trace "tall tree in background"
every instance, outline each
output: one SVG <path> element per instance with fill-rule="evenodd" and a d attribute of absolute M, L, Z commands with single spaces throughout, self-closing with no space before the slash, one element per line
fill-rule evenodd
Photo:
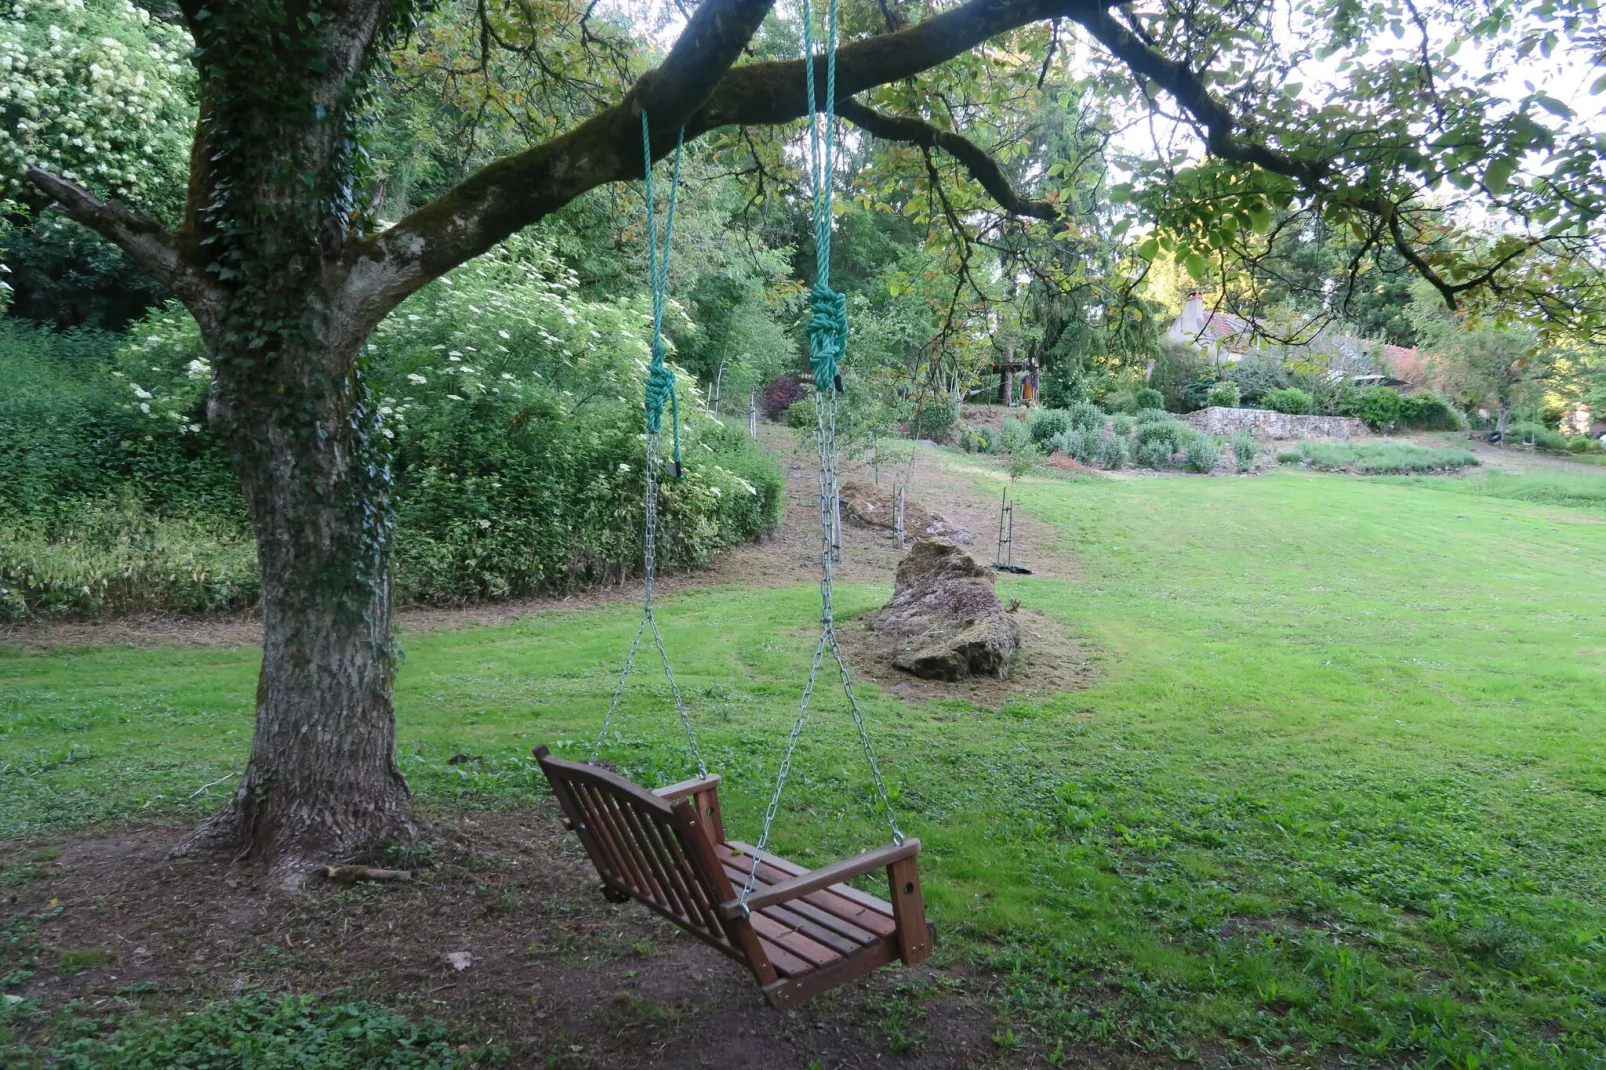
<path fill-rule="evenodd" d="M 770 13 L 771 0 L 703 0 L 659 65 L 640 72 L 628 34 L 593 20 L 594 5 L 477 4 L 467 39 L 484 53 L 502 46 L 540 69 L 539 91 L 498 105 L 522 118 L 527 146 L 480 164 L 451 186 L 380 231 L 362 145 L 371 95 L 390 55 L 405 55 L 422 10 L 400 0 L 178 0 L 191 38 L 197 112 L 184 207 L 171 221 L 129 207 L 130 193 L 67 152 L 12 137 L 29 191 L 116 244 L 187 305 L 212 355 L 211 423 L 231 451 L 258 543 L 265 643 L 250 764 L 234 797 L 189 839 L 188 848 L 250 849 L 292 883 L 315 864 L 413 829 L 407 786 L 395 765 L 389 572 L 393 507 L 380 416 L 365 387 L 362 352 L 373 327 L 422 285 L 600 186 L 640 179 L 643 110 L 650 116 L 652 155 L 718 130 L 726 142 L 807 114 L 802 60 L 739 61 Z M 1047 175 L 1009 172 L 1010 145 L 967 136 L 978 111 L 1004 115 L 1034 88 L 1072 30 L 1096 55 L 1104 90 L 1177 115 L 1209 153 L 1202 163 L 1155 160 L 1122 196 L 1155 228 L 1143 253 L 1171 252 L 1196 271 L 1240 231 L 1265 229 L 1274 212 L 1305 205 L 1407 260 L 1448 305 L 1484 292 L 1587 332 L 1606 322 L 1598 284 L 1602 135 L 1568 122 L 1565 106 L 1538 93 L 1503 102 L 1451 57 L 1467 41 L 1497 57 L 1594 33 L 1594 0 L 1535 0 L 1483 10 L 1479 4 L 1430 7 L 1400 0 L 1360 8 L 1346 0 L 1317 0 L 1298 9 L 1300 42 L 1284 42 L 1283 7 L 1261 0 L 1206 6 L 1162 0 L 966 0 L 919 11 L 886 4 L 850 6 L 836 80 L 839 114 L 867 133 L 955 163 L 1004 213 L 1053 227 L 1067 223 Z M 1446 181 L 1518 226 L 1487 249 L 1413 222 L 1425 198 Z M 1306 39 L 1348 63 L 1342 84 L 1310 101 L 1285 85 Z M 1372 42 L 1400 26 L 1422 26 L 1420 47 L 1402 55 Z"/>

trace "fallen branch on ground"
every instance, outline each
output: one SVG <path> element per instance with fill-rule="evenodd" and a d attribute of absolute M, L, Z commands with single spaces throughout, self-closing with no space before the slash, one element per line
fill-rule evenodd
<path fill-rule="evenodd" d="M 319 872 L 328 879 L 344 883 L 353 883 L 359 880 L 383 881 L 410 880 L 414 878 L 414 872 L 410 870 L 394 870 L 355 865 L 330 865 L 322 868 Z"/>

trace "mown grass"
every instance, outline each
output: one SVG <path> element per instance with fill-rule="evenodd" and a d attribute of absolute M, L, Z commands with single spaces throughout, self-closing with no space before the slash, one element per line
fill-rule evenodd
<path fill-rule="evenodd" d="M 1433 477 L 1408 477 L 1402 481 L 1418 487 L 1451 493 L 1464 494 L 1586 509 L 1606 509 L 1606 475 L 1591 472 L 1533 471 L 1519 473 L 1492 471 L 1476 478 L 1448 479 Z"/>
<path fill-rule="evenodd" d="M 1600 668 L 1606 645 L 1606 530 L 1593 510 L 1443 489 L 1413 480 L 1358 480 L 1300 470 L 1234 480 L 1023 479 L 1016 491 L 1024 509 L 1054 525 L 1082 580 L 1006 579 L 1000 591 L 1061 620 L 1094 652 L 1100 675 L 1093 689 L 981 709 L 959 701 L 905 702 L 861 687 L 905 828 L 925 842 L 926 894 L 948 957 L 988 970 L 1004 1034 L 1049 1051 L 1077 1039 L 1186 1054 L 1206 1045 L 1295 1058 L 1311 1050 L 1376 1062 L 1461 1066 L 1599 1066 L 1606 1054 L 1606 687 Z M 107 819 L 180 818 L 215 804 L 228 785 L 186 796 L 238 766 L 248 746 L 255 652 L 163 648 L 0 653 L 0 836 L 25 837 Z M 398 693 L 402 768 L 432 807 L 492 807 L 527 803 L 545 793 L 527 748 L 551 740 L 575 749 L 597 729 L 635 614 L 612 608 L 549 612 L 510 626 L 407 637 Z M 726 775 L 727 825 L 754 835 L 813 643 L 814 590 L 701 589 L 665 601 L 661 617 L 712 768 Z M 841 706 L 823 687 L 777 823 L 777 848 L 808 865 L 884 838 L 865 767 Z M 646 781 L 680 779 L 688 767 L 662 684 L 645 668 L 606 754 Z M 858 585 L 839 593 L 839 616 L 863 613 L 885 598 L 885 588 Z M 460 752 L 484 761 L 447 765 Z"/>

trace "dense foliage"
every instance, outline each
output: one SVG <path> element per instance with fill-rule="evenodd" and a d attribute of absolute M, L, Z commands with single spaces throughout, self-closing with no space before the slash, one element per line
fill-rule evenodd
<path fill-rule="evenodd" d="M 638 301 L 591 301 L 579 296 L 574 276 L 540 243 L 521 240 L 425 289 L 376 333 L 368 356 L 389 441 L 400 507 L 396 581 L 404 601 L 452 602 L 532 592 L 629 575 L 640 562 L 644 457 L 639 425 L 648 332 L 645 306 Z M 0 615 L 113 612 L 155 607 L 189 611 L 249 604 L 255 597 L 255 559 L 236 482 L 204 416 L 209 372 L 203 347 L 188 314 L 167 307 L 142 319 L 126 339 L 89 332 L 59 335 L 0 319 L 0 372 L 23 387 L 0 400 Z M 699 411 L 697 391 L 683 378 L 685 478 L 662 484 L 659 562 L 668 569 L 698 564 L 733 542 L 770 530 L 778 520 L 781 489 L 778 468 L 737 429 Z"/>

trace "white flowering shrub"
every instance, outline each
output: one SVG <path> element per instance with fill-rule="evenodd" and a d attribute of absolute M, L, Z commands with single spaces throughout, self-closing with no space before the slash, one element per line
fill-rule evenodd
<path fill-rule="evenodd" d="M 124 0 L 14 0 L 0 12 L 0 193 L 18 190 L 24 167 L 35 164 L 104 195 L 130 202 L 141 200 L 157 211 L 175 208 L 181 198 L 195 114 L 193 70 L 188 59 L 192 45 L 188 34 Z"/>
<path fill-rule="evenodd" d="M 651 329 L 647 301 L 595 302 L 580 298 L 575 278 L 536 242 L 518 238 L 509 247 L 463 267 L 412 297 L 378 329 L 364 357 L 391 459 L 397 492 L 396 590 L 403 601 L 448 603 L 512 595 L 629 575 L 641 567 L 644 454 L 642 400 Z M 194 322 L 179 305 L 150 312 L 107 354 L 112 336 L 97 335 L 102 349 L 68 356 L 66 337 L 0 324 L 0 379 L 26 388 L 0 394 L 0 530 L 13 523 L 22 535 L 0 547 L 0 617 L 54 610 L 82 615 L 147 605 L 198 609 L 254 597 L 250 545 L 237 485 L 204 413 L 212 368 Z M 690 567 L 778 522 L 782 482 L 775 460 L 751 447 L 742 428 L 727 428 L 705 413 L 690 375 L 678 377 L 685 478 L 664 477 L 658 559 L 664 568 Z M 184 530 L 198 532 L 193 554 L 180 553 Z M 144 535 L 104 541 L 121 524 Z"/>
<path fill-rule="evenodd" d="M 648 301 L 594 302 L 578 296 L 578 279 L 536 240 L 517 238 L 416 294 L 374 332 L 370 358 L 387 434 L 392 437 L 399 494 L 398 585 L 411 599 L 436 601 L 495 597 L 627 575 L 640 567 L 644 453 L 642 402 L 652 332 Z M 693 566 L 734 542 L 773 528 L 778 519 L 782 485 L 776 464 L 703 411 L 693 377 L 677 376 L 685 478 L 665 478 L 661 490 L 659 560 L 666 567 Z M 678 308 L 670 308 L 682 338 L 694 328 Z M 671 438 L 667 410 L 663 440 L 666 462 Z"/>

